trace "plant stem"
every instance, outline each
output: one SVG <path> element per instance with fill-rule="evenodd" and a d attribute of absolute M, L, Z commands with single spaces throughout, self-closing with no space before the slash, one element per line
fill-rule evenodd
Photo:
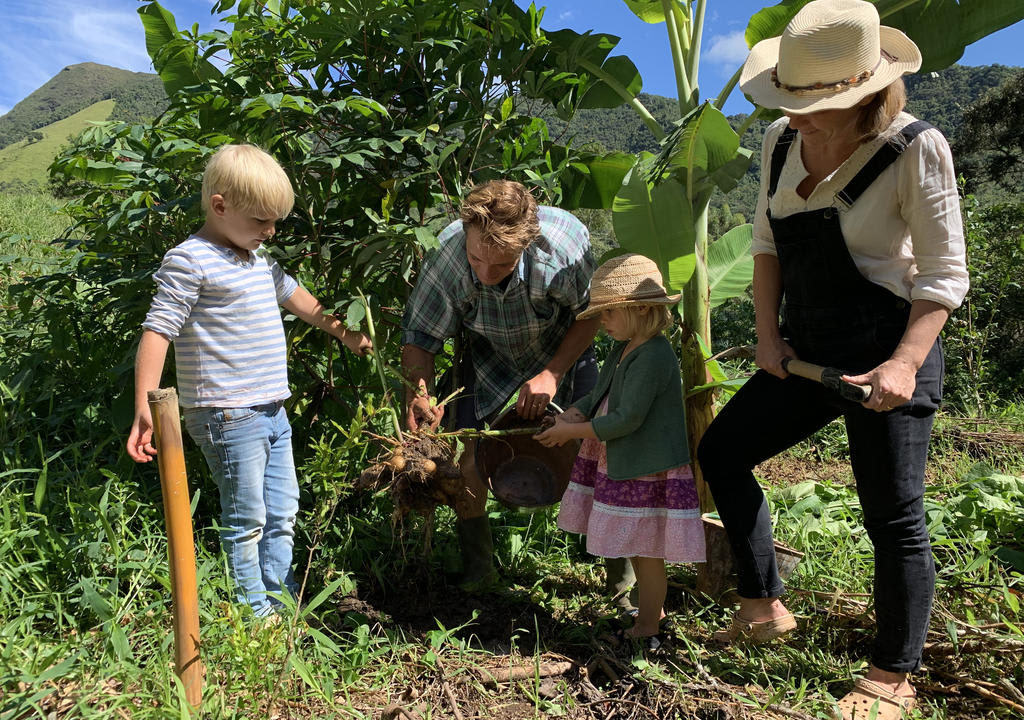
<path fill-rule="evenodd" d="M 376 369 L 381 383 L 387 410 L 392 418 L 397 436 L 400 442 L 405 442 L 398 413 L 387 399 L 390 391 L 386 378 L 383 361 L 379 353 L 372 312 L 367 299 L 360 288 L 359 295 L 365 311 L 367 322 L 367 330 L 374 348 L 371 354 L 373 363 Z"/>
<path fill-rule="evenodd" d="M 714 103 L 716 107 L 720 110 L 723 108 L 728 97 L 737 84 L 742 72 L 742 65 L 735 72 L 720 92 Z"/>
<path fill-rule="evenodd" d="M 600 67 L 585 59 L 579 59 L 579 66 L 604 82 L 630 105 L 659 142 L 665 137 L 665 133 L 657 121 L 640 101 L 624 86 L 616 79 Z"/>
<path fill-rule="evenodd" d="M 695 107 L 699 100 L 699 66 L 702 37 L 706 6 L 706 0 L 696 0 L 696 10 L 692 13 L 690 24 L 690 35 L 691 39 L 688 51 L 686 71 L 694 95 L 691 102 L 691 107 Z"/>
<path fill-rule="evenodd" d="M 763 107 L 756 106 L 753 112 L 747 116 L 737 131 L 737 133 L 741 138 L 746 131 L 753 123 L 763 111 Z"/>
<path fill-rule="evenodd" d="M 496 437 L 522 435 L 532 435 L 543 431 L 545 428 L 541 426 L 534 427 L 514 428 L 502 430 L 482 429 L 481 430 L 469 428 L 454 431 L 435 433 L 434 437 L 465 437 L 469 438 L 482 437 Z"/>
<path fill-rule="evenodd" d="M 682 29 L 675 14 L 675 7 L 676 0 L 661 0 L 663 13 L 665 17 L 671 53 L 673 61 L 678 96 L 677 101 L 681 118 L 691 109 L 691 99 L 692 91 L 690 83 L 685 71 L 684 60 L 686 53 L 683 43 Z"/>

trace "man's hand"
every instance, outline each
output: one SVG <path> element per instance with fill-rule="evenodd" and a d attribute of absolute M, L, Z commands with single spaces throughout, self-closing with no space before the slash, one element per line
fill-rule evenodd
<path fill-rule="evenodd" d="M 557 392 L 558 379 L 550 370 L 544 370 L 529 380 L 521 387 L 516 404 L 516 410 L 520 417 L 530 420 L 543 416 L 548 405 Z"/>
<path fill-rule="evenodd" d="M 425 393 L 411 398 L 406 404 L 406 423 L 409 430 L 415 432 L 425 423 L 432 432 L 438 428 L 444 415 L 444 405 L 438 405 L 436 398 Z"/>
<path fill-rule="evenodd" d="M 373 345 L 371 339 L 366 333 L 346 330 L 341 339 L 344 345 L 354 354 L 358 356 L 364 356 L 373 351 Z"/>
<path fill-rule="evenodd" d="M 150 408 L 146 406 L 142 411 L 138 412 L 134 420 L 126 446 L 128 453 L 133 460 L 142 463 L 151 461 L 157 453 L 156 447 L 152 444 L 153 426 Z"/>

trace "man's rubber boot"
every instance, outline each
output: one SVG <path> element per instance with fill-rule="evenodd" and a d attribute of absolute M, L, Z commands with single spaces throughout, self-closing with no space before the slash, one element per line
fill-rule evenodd
<path fill-rule="evenodd" d="M 638 591 L 635 584 L 635 575 L 631 563 L 628 558 L 605 558 L 606 574 L 606 593 L 614 598 L 616 605 L 627 612 L 635 610 L 638 602 Z"/>
<path fill-rule="evenodd" d="M 460 589 L 468 593 L 485 592 L 497 584 L 499 577 L 494 565 L 492 537 L 489 518 L 484 516 L 460 520 L 456 523 L 463 565 L 463 572 L 458 584 Z"/>

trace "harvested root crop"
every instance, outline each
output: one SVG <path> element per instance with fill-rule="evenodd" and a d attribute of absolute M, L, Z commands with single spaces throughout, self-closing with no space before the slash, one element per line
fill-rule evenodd
<path fill-rule="evenodd" d="M 362 472 L 356 484 L 356 488 L 376 490 L 388 488 L 394 507 L 394 520 L 400 520 L 412 510 L 429 517 L 437 505 L 447 505 L 453 508 L 465 498 L 466 491 L 456 458 L 456 443 L 430 435 L 418 435 L 406 433 L 403 442 L 396 443 L 392 449 L 378 457 L 375 463 Z"/>

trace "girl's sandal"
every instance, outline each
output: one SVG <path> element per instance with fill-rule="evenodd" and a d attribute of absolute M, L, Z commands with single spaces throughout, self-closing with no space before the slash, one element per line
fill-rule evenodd
<path fill-rule="evenodd" d="M 712 638 L 714 642 L 721 645 L 742 644 L 764 644 L 776 639 L 794 630 L 797 626 L 796 620 L 792 613 L 787 614 L 771 620 L 758 622 L 747 621 L 734 614 L 729 628 L 714 632 Z"/>
<path fill-rule="evenodd" d="M 884 686 L 864 678 L 858 678 L 854 684 L 854 689 L 837 702 L 838 712 L 835 716 L 837 720 L 867 720 L 872 717 L 878 720 L 900 720 L 907 717 L 916 704 L 916 696 L 902 696 L 894 693 Z"/>
<path fill-rule="evenodd" d="M 646 652 L 655 654 L 665 649 L 670 641 L 669 636 L 663 631 L 651 636 L 629 636 L 625 628 L 620 628 L 611 635 L 607 637 L 609 644 L 612 648 L 618 649 L 627 646 L 637 647 L 641 648 Z"/>

